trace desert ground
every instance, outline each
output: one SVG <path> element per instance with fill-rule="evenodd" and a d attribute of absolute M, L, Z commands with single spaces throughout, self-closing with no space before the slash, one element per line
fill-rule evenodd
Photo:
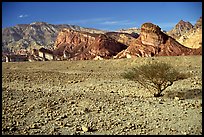
<path fill-rule="evenodd" d="M 144 134 L 149 135 L 202 135 L 202 56 L 176 56 L 174 57 L 152 57 L 129 59 L 89 60 L 79 61 L 56 61 L 34 62 L 6 62 L 2 63 L 2 134 L 5 135 L 86 135 L 140 135 Z M 122 78 L 121 74 L 125 72 L 132 67 L 157 60 L 167 62 L 172 65 L 181 72 L 191 73 L 190 77 L 186 79 L 174 82 L 172 86 L 168 87 L 163 93 L 163 97 L 155 97 L 146 89 L 136 82 Z"/>

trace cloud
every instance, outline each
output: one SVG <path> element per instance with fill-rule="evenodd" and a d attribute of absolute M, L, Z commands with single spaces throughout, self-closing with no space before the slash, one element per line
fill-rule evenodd
<path fill-rule="evenodd" d="M 54 24 L 73 24 L 76 25 L 74 24 L 78 25 L 76 24 L 80 25 L 93 24 L 98 24 L 104 21 L 112 19 L 108 17 L 102 17 L 100 18 L 89 18 L 85 19 L 71 20 L 57 21 L 54 22 Z"/>
<path fill-rule="evenodd" d="M 101 24 L 108 25 L 117 24 L 119 22 L 115 21 L 104 21 L 106 22 L 102 22 Z"/>
<path fill-rule="evenodd" d="M 22 15 L 24 14 L 22 14 L 17 17 L 21 18 L 25 18 L 29 16 L 26 14 Z"/>
<path fill-rule="evenodd" d="M 113 17 L 99 17 L 97 18 L 90 18 L 84 19 L 72 20 L 56 21 L 52 23 L 55 24 L 69 24 L 76 25 L 84 27 L 88 27 L 100 29 L 104 30 L 108 30 L 113 31 L 118 29 L 118 27 L 120 28 L 124 28 L 124 27 L 128 28 L 133 27 L 137 24 L 136 23 L 135 21 L 127 20 L 122 20 L 116 19 Z"/>
<path fill-rule="evenodd" d="M 65 22 L 74 23 L 86 24 L 89 23 L 100 23 L 101 21 L 105 21 L 110 19 L 112 18 L 107 18 L 109 17 L 105 18 L 95 18 L 85 19 L 77 20 L 67 21 Z"/>
<path fill-rule="evenodd" d="M 128 20 L 116 20 L 118 21 L 115 20 L 113 21 L 105 21 L 100 23 L 100 24 L 105 25 L 128 25 L 135 24 L 135 22 Z"/>
<path fill-rule="evenodd" d="M 114 20 L 113 18 L 109 17 L 105 17 L 103 18 L 91 18 L 87 19 L 73 20 L 69 20 L 65 21 L 55 22 L 55 24 L 78 24 L 82 25 L 85 24 L 95 24 L 108 26 L 115 25 L 131 25 L 136 23 L 129 20 Z"/>

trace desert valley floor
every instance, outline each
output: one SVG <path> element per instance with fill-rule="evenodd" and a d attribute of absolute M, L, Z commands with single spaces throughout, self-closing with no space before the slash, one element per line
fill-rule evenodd
<path fill-rule="evenodd" d="M 116 135 L 139 135 L 143 134 L 158 135 L 187 135 L 202 135 L 202 56 L 176 56 L 174 57 L 161 57 L 126 59 L 95 60 L 75 61 L 57 61 L 35 62 L 10 62 L 2 63 L 2 134 L 31 134 L 36 135 L 40 134 L 47 135 L 59 135 L 90 134 L 97 135 L 101 134 Z M 128 80 L 121 77 L 122 73 L 136 65 L 140 65 L 149 61 L 154 61 L 157 60 L 167 62 L 180 71 L 192 74 L 188 79 L 177 81 L 163 92 L 164 96 L 155 98 L 147 90 L 137 83 Z"/>

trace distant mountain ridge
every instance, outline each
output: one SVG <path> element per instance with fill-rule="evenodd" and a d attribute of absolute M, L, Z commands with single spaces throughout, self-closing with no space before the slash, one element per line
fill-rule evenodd
<path fill-rule="evenodd" d="M 10 51 L 14 51 L 22 49 L 30 49 L 44 47 L 49 49 L 53 49 L 55 41 L 59 32 L 60 31 L 65 28 L 68 28 L 74 30 L 81 31 L 85 31 L 91 33 L 104 33 L 106 32 L 101 30 L 90 28 L 86 28 L 74 25 L 63 24 L 57 25 L 49 24 L 45 22 L 34 22 L 30 24 L 20 24 L 13 27 L 3 28 L 2 31 L 2 50 L 3 52 Z"/>
<path fill-rule="evenodd" d="M 86 28 L 74 25 L 69 25 L 65 24 L 57 25 L 49 24 L 45 22 L 34 22 L 30 24 L 20 24 L 13 27 L 6 28 L 2 30 L 2 50 L 4 54 L 10 53 L 19 54 L 26 53 L 23 55 L 32 55 L 34 49 L 39 49 L 44 48 L 52 52 L 53 56 L 58 60 L 76 60 L 99 59 L 122 58 L 142 57 L 161 56 L 169 56 L 192 55 L 202 55 L 202 33 L 202 16 L 194 26 L 188 22 L 181 20 L 172 30 L 168 32 L 164 32 L 159 26 L 148 22 L 141 25 L 141 28 L 135 28 L 123 29 L 116 31 L 105 31 L 92 28 Z M 190 43 L 190 47 L 184 42 Z"/>

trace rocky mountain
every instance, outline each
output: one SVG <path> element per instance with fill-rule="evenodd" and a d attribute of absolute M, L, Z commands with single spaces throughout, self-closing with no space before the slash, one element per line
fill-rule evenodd
<path fill-rule="evenodd" d="M 93 59 L 98 57 L 101 58 L 110 58 L 118 53 L 123 50 L 127 48 L 127 46 L 104 34 L 100 34 L 90 33 L 82 31 L 78 31 L 69 29 L 63 29 L 58 35 L 55 43 L 55 47 L 54 54 L 58 56 L 62 56 L 66 59 L 76 60 L 80 60 Z"/>
<path fill-rule="evenodd" d="M 170 31 L 166 33 L 171 36 L 177 40 L 178 42 L 187 47 L 196 49 L 201 47 L 202 45 L 202 17 L 200 17 L 197 21 L 195 25 L 194 26 L 188 22 L 181 21 Z"/>
<path fill-rule="evenodd" d="M 180 38 L 180 37 L 186 33 L 191 29 L 193 28 L 193 26 L 190 22 L 186 22 L 182 20 L 180 20 L 175 26 L 173 29 L 166 33 L 176 39 Z"/>
<path fill-rule="evenodd" d="M 162 31 L 160 27 L 151 23 L 144 23 L 141 28 L 135 30 L 140 30 L 138 34 L 137 31 L 128 31 L 124 30 L 113 32 L 108 32 L 100 30 L 88 28 L 85 28 L 73 25 L 54 25 L 43 22 L 36 22 L 29 24 L 21 24 L 13 27 L 2 29 L 2 46 L 3 52 L 15 52 L 22 49 L 28 50 L 44 48 L 51 50 L 55 57 L 59 60 L 67 59 L 72 60 L 102 59 L 117 58 L 147 57 L 152 56 L 168 56 L 191 55 L 202 55 L 202 48 L 201 46 L 196 49 L 192 49 L 192 46 L 188 48 L 185 44 L 185 46 L 176 41 L 174 37 L 181 38 L 183 36 L 188 34 L 188 39 L 183 40 L 184 43 L 188 42 L 192 44 L 196 38 L 200 45 L 202 44 L 202 39 L 200 43 L 200 37 L 202 37 L 202 18 L 200 18 L 194 26 L 188 22 L 180 21 L 171 32 L 169 37 L 165 32 Z"/>
<path fill-rule="evenodd" d="M 33 22 L 35 23 L 27 24 L 23 24 L 17 25 L 13 27 L 3 28 L 2 31 L 2 48 L 3 52 L 5 51 L 9 52 L 14 51 L 14 52 L 21 49 L 27 49 L 27 50 L 35 48 L 39 49 L 40 47 L 44 47 L 49 49 L 53 49 L 54 45 L 56 39 L 58 34 L 62 29 L 67 28 L 74 30 L 81 31 L 85 31 L 91 33 L 105 33 L 105 31 L 89 28 L 84 28 L 79 26 L 73 25 L 69 25 L 65 24 L 57 25 L 50 24 L 43 22 Z"/>
<path fill-rule="evenodd" d="M 182 45 L 176 41 L 176 40 L 162 32 L 160 27 L 151 23 L 145 23 L 141 26 L 141 30 L 140 35 L 137 39 L 132 40 L 132 41 L 126 50 L 124 50 L 117 54 L 114 58 L 123 58 L 140 57 L 159 56 L 175 56 L 184 55 L 201 54 L 201 49 L 195 50 L 188 48 Z"/>
<path fill-rule="evenodd" d="M 63 29 L 59 34 L 55 43 L 55 49 L 54 54 L 60 56 L 65 59 L 78 60 L 82 60 L 100 58 L 100 59 L 107 58 L 125 58 L 138 57 L 161 56 L 168 56 L 191 55 L 198 55 L 202 54 L 201 48 L 196 50 L 186 47 L 182 45 L 173 38 L 162 32 L 160 27 L 151 23 L 144 23 L 141 27 L 140 35 L 135 35 L 126 33 L 118 32 L 109 32 L 102 34 L 98 34 L 90 33 L 68 29 Z"/>

